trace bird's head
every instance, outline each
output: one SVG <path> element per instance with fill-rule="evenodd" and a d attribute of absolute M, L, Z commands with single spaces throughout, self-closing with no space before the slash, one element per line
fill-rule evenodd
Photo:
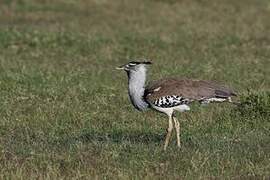
<path fill-rule="evenodd" d="M 149 61 L 132 61 L 128 63 L 120 66 L 115 69 L 122 70 L 124 70 L 129 73 L 130 72 L 135 72 L 141 70 L 139 69 L 145 68 L 146 64 L 147 65 L 153 64 Z"/>

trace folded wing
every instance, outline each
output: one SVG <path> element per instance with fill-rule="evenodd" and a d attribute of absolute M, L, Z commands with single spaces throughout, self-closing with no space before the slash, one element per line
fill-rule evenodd
<path fill-rule="evenodd" d="M 236 96 L 236 93 L 232 90 L 215 82 L 210 81 L 198 80 L 185 79 L 171 78 L 162 79 L 152 83 L 146 87 L 145 94 L 145 98 L 149 103 L 153 103 L 162 98 L 171 96 L 180 98 L 186 101 L 191 102 L 195 100 L 202 102 L 223 101 L 230 99 L 231 96 Z"/>

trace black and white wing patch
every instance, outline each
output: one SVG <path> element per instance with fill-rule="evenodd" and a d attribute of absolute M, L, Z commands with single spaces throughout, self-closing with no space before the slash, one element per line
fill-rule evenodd
<path fill-rule="evenodd" d="M 191 101 L 188 99 L 186 99 L 182 97 L 174 95 L 170 96 L 166 96 L 158 98 L 160 99 L 155 100 L 153 104 L 158 107 L 167 108 L 178 106 L 183 104 L 187 104 Z"/>

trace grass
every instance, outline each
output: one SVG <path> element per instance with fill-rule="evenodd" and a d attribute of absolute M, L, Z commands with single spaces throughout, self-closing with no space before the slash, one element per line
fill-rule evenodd
<path fill-rule="evenodd" d="M 270 41 L 269 28 L 270 2 L 266 0 L 257 1 L 253 0 L 226 1 L 216 0 L 203 1 L 199 0 L 182 1 L 170 0 L 164 1 L 156 0 L 142 1 L 121 0 L 111 1 L 105 0 L 95 1 L 71 0 L 67 1 L 16 0 L 2 2 L 0 8 L 0 162 L 0 179 L 7 179 L 184 179 L 270 179 L 270 108 L 269 90 L 270 86 Z M 149 58 L 154 62 L 149 71 L 149 79 L 156 79 L 166 76 L 179 76 L 220 81 L 235 89 L 240 95 L 239 100 L 243 103 L 239 107 L 223 104 L 200 107 L 195 104 L 190 112 L 177 115 L 181 124 L 182 150 L 177 150 L 175 142 L 175 134 L 167 152 L 162 151 L 162 145 L 167 124 L 167 117 L 154 111 L 138 112 L 130 104 L 127 93 L 126 74 L 114 70 L 115 67 L 135 58 Z"/>

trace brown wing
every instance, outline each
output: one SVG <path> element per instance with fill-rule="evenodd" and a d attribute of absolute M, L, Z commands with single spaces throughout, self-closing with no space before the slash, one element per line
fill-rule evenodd
<path fill-rule="evenodd" d="M 150 102 L 153 102 L 161 97 L 174 95 L 183 97 L 188 99 L 195 100 L 199 100 L 205 98 L 219 97 L 220 98 L 227 98 L 231 96 L 235 96 L 236 94 L 230 89 L 220 85 L 214 82 L 201 80 L 182 79 L 174 78 L 168 78 L 166 79 L 162 79 L 158 81 L 152 83 L 148 86 L 146 87 L 145 96 L 146 100 Z"/>

